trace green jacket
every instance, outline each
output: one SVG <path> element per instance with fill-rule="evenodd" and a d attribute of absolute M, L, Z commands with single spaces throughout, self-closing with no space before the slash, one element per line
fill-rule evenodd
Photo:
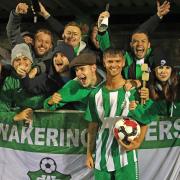
<path fill-rule="evenodd" d="M 100 48 L 102 52 L 108 48 L 110 47 L 111 43 L 110 44 L 110 39 L 108 31 L 104 32 L 106 33 L 101 34 L 97 34 L 97 39 L 99 43 Z"/>
<path fill-rule="evenodd" d="M 32 95 L 27 93 L 22 87 L 20 81 L 20 79 L 15 75 L 11 75 L 6 78 L 0 92 L 0 120 L 3 121 L 11 122 L 14 116 L 19 112 L 26 108 L 39 109 L 43 107 L 43 102 L 45 98 L 44 96 L 32 96 Z"/>
<path fill-rule="evenodd" d="M 141 118 L 145 122 L 149 123 L 154 120 L 157 120 L 159 116 L 176 117 L 180 116 L 180 102 L 176 101 L 177 102 L 168 105 L 166 101 L 164 100 L 160 100 L 154 101 L 150 99 L 143 105 L 139 104 L 134 111 L 131 111 L 131 115 L 137 119 Z"/>
<path fill-rule="evenodd" d="M 73 102 L 75 105 L 75 109 L 81 110 L 85 110 L 85 109 L 87 105 L 88 97 L 91 91 L 102 84 L 105 80 L 105 75 L 101 70 L 97 70 L 97 73 L 101 76 L 102 80 L 97 86 L 93 88 L 86 88 L 82 86 L 76 78 L 73 80 L 71 80 L 64 85 L 58 92 L 61 95 L 62 99 L 58 104 L 50 105 L 49 106 L 48 102 L 51 97 L 47 98 L 44 102 L 44 109 L 45 109 L 53 111 L 57 109 L 61 109 L 62 107 L 68 103 L 69 103 Z"/>
<path fill-rule="evenodd" d="M 136 65 L 136 60 L 132 53 L 130 53 L 126 51 L 124 56 L 125 60 L 125 67 L 123 69 L 124 78 L 127 79 L 141 79 L 142 77 L 141 65 L 137 64 Z M 153 51 L 150 49 L 152 48 L 149 48 L 146 55 L 144 59 L 144 63 L 147 63 L 150 69 L 151 67 L 152 69 L 153 60 L 154 62 Z"/>

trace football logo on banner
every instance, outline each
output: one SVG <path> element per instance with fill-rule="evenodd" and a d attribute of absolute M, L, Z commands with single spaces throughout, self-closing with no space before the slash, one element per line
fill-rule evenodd
<path fill-rule="evenodd" d="M 66 175 L 61 173 L 57 171 L 56 172 L 57 167 L 56 162 L 55 163 L 54 159 L 48 157 L 44 157 L 46 158 L 41 159 L 40 163 L 39 166 L 40 164 L 40 169 L 37 171 L 32 172 L 30 171 L 27 173 L 30 179 L 32 180 L 36 179 L 37 180 L 69 180 L 71 179 L 71 175 Z"/>

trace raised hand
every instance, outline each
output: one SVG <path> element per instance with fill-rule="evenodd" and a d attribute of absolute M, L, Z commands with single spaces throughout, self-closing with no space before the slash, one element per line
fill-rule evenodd
<path fill-rule="evenodd" d="M 16 7 L 15 12 L 20 15 L 21 14 L 27 14 L 29 6 L 28 8 L 28 5 L 25 3 L 19 3 Z"/>
<path fill-rule="evenodd" d="M 46 19 L 47 18 L 50 16 L 49 12 L 47 11 L 41 2 L 39 2 L 40 8 L 40 10 L 39 15 L 40 15 Z"/>
<path fill-rule="evenodd" d="M 164 15 L 165 17 L 166 13 L 167 15 L 170 10 L 170 2 L 168 1 L 164 1 L 162 5 L 161 6 L 159 0 L 157 0 L 157 16 L 158 14 L 159 18 L 163 18 Z"/>

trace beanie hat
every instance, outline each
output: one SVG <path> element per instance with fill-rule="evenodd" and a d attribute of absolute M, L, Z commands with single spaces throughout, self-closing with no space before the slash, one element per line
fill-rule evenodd
<path fill-rule="evenodd" d="M 83 53 L 82 53 L 73 59 L 71 63 L 70 64 L 70 68 L 72 68 L 76 66 L 80 66 L 91 65 L 96 64 L 96 55 L 92 52 L 85 52 Z"/>
<path fill-rule="evenodd" d="M 28 45 L 24 43 L 19 44 L 15 45 L 13 49 L 12 48 L 11 57 L 11 64 L 13 63 L 14 59 L 18 58 L 19 57 L 23 56 L 27 57 L 33 64 L 33 61 L 31 53 Z"/>
<path fill-rule="evenodd" d="M 53 56 L 55 56 L 58 52 L 63 54 L 67 57 L 69 61 L 73 61 L 72 60 L 75 56 L 74 50 L 73 47 L 67 44 L 62 41 L 63 42 L 58 43 L 58 44 L 55 48 L 53 52 Z"/>
<path fill-rule="evenodd" d="M 33 33 L 32 33 L 28 31 L 25 31 L 21 32 L 21 34 L 22 38 L 24 36 L 31 36 L 29 37 L 33 38 Z"/>
<path fill-rule="evenodd" d="M 157 48 L 152 52 L 153 58 L 153 69 L 159 66 L 171 66 L 172 68 L 172 63 L 170 59 L 165 53 L 162 49 L 158 48 Z"/>

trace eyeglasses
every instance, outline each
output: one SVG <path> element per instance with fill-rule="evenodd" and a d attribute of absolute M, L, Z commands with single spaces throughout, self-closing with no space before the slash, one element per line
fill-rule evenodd
<path fill-rule="evenodd" d="M 65 33 L 65 36 L 68 37 L 78 37 L 80 35 L 78 33 L 69 31 Z"/>

